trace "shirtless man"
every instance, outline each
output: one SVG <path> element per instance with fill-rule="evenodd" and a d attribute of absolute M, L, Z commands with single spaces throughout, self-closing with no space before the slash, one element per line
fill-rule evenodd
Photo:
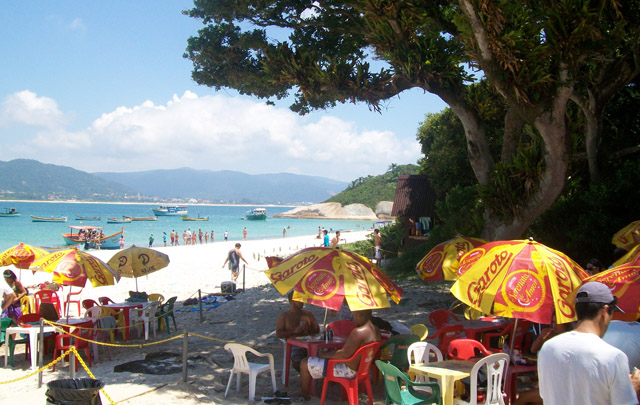
<path fill-rule="evenodd" d="M 222 268 L 229 262 L 229 268 L 232 273 L 232 281 L 236 281 L 239 275 L 239 270 L 240 260 L 244 261 L 245 264 L 249 264 L 248 263 L 243 256 L 240 250 L 241 246 L 241 243 L 236 243 L 234 248 L 229 251 L 227 257 L 224 262 Z"/>
<path fill-rule="evenodd" d="M 328 363 L 328 359 L 346 359 L 352 356 L 358 349 L 367 344 L 381 340 L 380 331 L 371 321 L 371 310 L 353 311 L 354 321 L 357 325 L 349 335 L 343 347 L 336 351 L 323 351 L 318 353 L 318 357 L 310 357 L 303 359 L 300 366 L 301 372 L 301 394 L 306 400 L 310 399 L 309 390 L 312 379 L 317 379 L 322 378 L 326 373 L 324 371 Z M 358 357 L 347 363 L 340 363 L 335 365 L 334 374 L 341 377 L 350 378 L 355 377 L 360 361 Z"/>
<path fill-rule="evenodd" d="M 285 339 L 291 337 L 312 335 L 318 333 L 320 328 L 312 313 L 303 309 L 303 303 L 298 301 L 293 301 L 293 291 L 291 291 L 288 296 L 290 309 L 279 316 L 276 322 L 276 336 L 281 339 Z M 306 350 L 297 346 L 293 346 L 291 356 L 292 365 L 296 370 L 300 371 L 300 361 L 307 356 Z"/>
<path fill-rule="evenodd" d="M 340 231 L 336 231 L 335 236 L 331 241 L 331 246 L 332 248 L 336 248 L 338 245 L 340 241 Z"/>
<path fill-rule="evenodd" d="M 374 257 L 377 265 L 381 265 L 380 264 L 382 258 L 381 253 L 382 239 L 380 234 L 379 229 L 374 229 L 374 234 L 375 255 Z"/>

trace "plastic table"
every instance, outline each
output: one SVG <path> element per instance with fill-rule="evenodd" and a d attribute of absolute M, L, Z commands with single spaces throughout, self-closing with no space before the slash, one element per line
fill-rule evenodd
<path fill-rule="evenodd" d="M 454 382 L 470 376 L 470 373 L 476 361 L 468 360 L 445 360 L 447 361 L 428 363 L 418 363 L 410 366 L 409 371 L 415 373 L 438 379 L 440 382 L 443 405 L 453 405 L 454 391 Z"/>
<path fill-rule="evenodd" d="M 29 340 L 31 359 L 31 370 L 37 370 L 37 360 L 40 325 L 31 325 L 29 326 L 17 326 L 6 328 L 6 337 L 7 341 L 5 344 L 5 367 L 7 366 L 9 353 L 9 340 L 13 334 L 29 334 Z M 53 326 L 46 326 L 42 327 L 43 333 L 50 333 L 57 332 Z"/>
<path fill-rule="evenodd" d="M 123 333 L 124 340 L 127 341 L 129 340 L 130 333 L 129 322 L 129 310 L 137 308 L 142 308 L 145 303 L 143 302 L 125 302 L 123 303 L 118 303 L 103 305 L 105 307 L 111 308 L 115 310 L 122 310 L 124 315 L 124 321 L 125 325 Z"/>

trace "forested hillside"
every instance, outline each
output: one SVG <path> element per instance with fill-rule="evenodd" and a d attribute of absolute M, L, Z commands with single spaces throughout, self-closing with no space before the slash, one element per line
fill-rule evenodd
<path fill-rule="evenodd" d="M 394 201 L 397 182 L 400 175 L 413 175 L 418 173 L 419 167 L 413 164 L 401 165 L 392 164 L 386 173 L 376 176 L 361 177 L 355 180 L 343 191 L 327 200 L 326 202 L 338 202 L 344 205 L 359 203 L 363 204 L 375 210 L 377 203 L 381 201 Z"/>

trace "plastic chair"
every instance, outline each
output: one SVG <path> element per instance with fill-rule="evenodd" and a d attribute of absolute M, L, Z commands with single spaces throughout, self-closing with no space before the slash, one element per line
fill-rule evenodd
<path fill-rule="evenodd" d="M 443 361 L 443 354 L 438 348 L 438 347 L 430 343 L 424 342 L 417 342 L 410 345 L 407 351 L 407 357 L 410 366 L 416 364 L 426 364 L 431 362 L 432 357 L 435 362 Z M 415 382 L 429 382 L 429 378 L 424 375 L 412 375 L 410 374 Z"/>
<path fill-rule="evenodd" d="M 34 295 L 35 303 L 35 312 L 38 313 L 40 312 L 40 305 L 43 303 L 51 303 L 57 311 L 59 317 L 61 317 L 61 312 L 60 301 L 58 295 L 53 290 L 41 290 L 37 291 Z"/>
<path fill-rule="evenodd" d="M 98 340 L 99 331 L 97 329 L 97 322 L 98 322 L 102 312 L 102 308 L 95 306 L 86 310 L 84 317 L 85 318 L 91 319 L 94 325 L 93 336 L 96 339 L 91 340 Z M 90 343 L 93 353 L 94 360 L 98 363 L 98 345 L 94 343 Z"/>
<path fill-rule="evenodd" d="M 470 392 L 469 402 L 458 398 L 454 399 L 454 405 L 477 405 L 479 402 L 484 405 L 505 405 L 503 394 L 503 379 L 509 359 L 508 355 L 504 353 L 497 353 L 486 357 L 477 362 L 473 367 L 471 371 Z M 478 376 L 479 372 L 484 367 L 486 371 L 486 385 L 485 387 L 478 387 Z M 479 388 L 483 390 L 482 394 L 477 393 Z"/>
<path fill-rule="evenodd" d="M 153 293 L 148 295 L 148 301 L 157 301 L 159 306 L 160 305 L 164 302 L 164 296 L 161 294 L 157 293 Z"/>
<path fill-rule="evenodd" d="M 23 314 L 27 314 L 35 312 L 32 310 L 35 308 L 31 308 L 31 302 L 29 297 L 25 295 L 20 299 L 21 309 Z"/>
<path fill-rule="evenodd" d="M 89 367 L 91 366 L 91 357 L 88 342 L 80 338 L 89 339 L 93 339 L 92 331 L 82 329 L 77 329 L 69 334 L 61 334 L 56 336 L 54 353 L 53 357 L 57 358 L 60 353 L 68 350 L 72 347 L 75 347 L 79 356 L 80 351 L 84 351 Z M 76 357 L 75 366 L 77 372 L 79 361 Z M 51 369 L 55 372 L 55 363 Z"/>
<path fill-rule="evenodd" d="M 234 374 L 237 374 L 236 383 L 236 392 L 239 392 L 241 381 L 241 373 L 249 374 L 249 401 L 254 401 L 256 380 L 257 375 L 264 371 L 269 371 L 271 376 L 273 392 L 276 392 L 276 383 L 273 354 L 267 353 L 261 353 L 247 346 L 234 343 L 229 343 L 224 346 L 224 349 L 231 352 L 234 357 L 234 364 L 232 368 L 224 396 L 226 398 L 233 379 Z M 246 355 L 247 352 L 259 357 L 268 357 L 269 364 L 257 363 L 252 363 L 247 360 Z"/>
<path fill-rule="evenodd" d="M 428 336 L 428 328 L 423 324 L 415 324 L 410 327 L 411 330 L 413 334 L 419 337 L 420 341 L 424 341 Z"/>
<path fill-rule="evenodd" d="M 379 360 L 375 360 L 375 364 L 382 373 L 384 378 L 386 398 L 386 404 L 388 405 L 392 403 L 401 405 L 408 404 L 412 405 L 427 404 L 441 404 L 441 397 L 439 384 L 435 382 L 417 382 L 411 381 L 407 375 L 391 364 Z M 405 389 L 401 388 L 399 380 L 404 383 Z M 430 393 L 423 389 L 427 387 L 431 389 Z M 421 387 L 418 391 L 413 387 Z"/>
<path fill-rule="evenodd" d="M 9 363 L 13 368 L 14 362 L 14 354 L 15 346 L 19 344 L 25 344 L 25 360 L 28 359 L 29 349 L 29 340 L 28 336 L 21 339 L 10 339 L 8 343 L 7 342 L 6 329 L 15 324 L 11 318 L 1 318 L 0 323 L 0 343 L 4 343 L 8 345 L 9 351 Z"/>
<path fill-rule="evenodd" d="M 177 331 L 177 327 L 174 315 L 174 304 L 177 299 L 175 296 L 168 299 L 167 302 L 161 305 L 158 310 L 155 314 L 155 317 L 158 318 L 158 330 L 162 329 L 161 328 L 161 321 L 164 321 L 168 334 L 170 334 L 169 317 L 172 318 L 175 330 Z"/>
<path fill-rule="evenodd" d="M 123 331 L 126 327 L 124 319 L 124 315 L 122 311 L 116 310 L 112 308 L 101 306 L 101 317 L 113 317 L 116 321 L 116 325 L 118 325 L 113 332 L 114 334 L 120 331 L 121 335 L 125 336 L 124 335 Z M 113 337 L 112 340 L 113 343 Z"/>
<path fill-rule="evenodd" d="M 347 320 L 340 320 L 331 322 L 327 326 L 327 331 L 332 330 L 334 334 L 334 336 L 339 337 L 347 338 L 351 332 L 356 326 L 355 322 Z"/>
<path fill-rule="evenodd" d="M 452 340 L 460 338 L 464 334 L 464 329 L 462 325 L 447 325 L 438 329 L 435 334 L 428 336 L 427 340 L 437 339 L 437 345 L 442 353 L 447 353 L 448 348 L 449 344 Z"/>
<path fill-rule="evenodd" d="M 327 374 L 324 379 L 321 400 L 321 405 L 324 405 L 327 390 L 329 382 L 336 382 L 342 385 L 347 394 L 348 400 L 350 405 L 358 405 L 358 389 L 360 383 L 364 383 L 369 399 L 369 404 L 373 405 L 373 398 L 370 377 L 370 369 L 376 354 L 380 348 L 380 342 L 373 342 L 359 348 L 349 359 L 329 359 L 327 366 Z M 360 355 L 360 361 L 357 372 L 355 377 L 350 379 L 346 378 L 337 377 L 333 374 L 335 365 L 339 363 L 346 363 L 353 360 Z"/>
<path fill-rule="evenodd" d="M 11 318 L 0 318 L 0 345 L 4 344 L 6 339 L 6 329 L 12 325 L 13 321 Z"/>
<path fill-rule="evenodd" d="M 503 344 L 507 344 L 510 348 L 512 333 L 515 323 L 511 323 L 500 332 L 488 332 L 483 335 L 482 344 L 488 349 L 497 352 L 501 351 Z M 524 320 L 518 320 L 517 324 L 517 328 L 515 333 L 514 348 L 522 351 L 524 336 L 531 326 L 531 322 Z"/>
<path fill-rule="evenodd" d="M 381 350 L 388 348 L 390 353 L 392 349 L 390 361 L 393 365 L 404 372 L 408 371 L 409 363 L 407 360 L 407 352 L 410 345 L 420 341 L 419 337 L 413 334 L 407 334 L 405 335 L 395 335 L 390 338 L 381 345 Z M 385 360 L 389 359 L 388 354 L 385 358 L 381 356 L 381 359 Z"/>
<path fill-rule="evenodd" d="M 141 309 L 136 309 L 130 312 L 129 319 L 129 326 L 131 327 L 135 326 L 137 331 L 139 329 L 139 336 L 143 335 L 142 334 L 142 329 L 144 329 L 144 339 L 148 341 L 149 335 L 149 325 L 151 321 L 155 315 L 158 305 L 158 301 L 152 301 L 145 303 Z M 156 329 L 153 327 L 151 327 L 154 337 L 156 337 Z"/>
<path fill-rule="evenodd" d="M 92 307 L 96 306 L 100 306 L 101 305 L 97 302 L 91 299 L 84 299 L 86 300 L 82 300 L 82 307 L 86 310 L 87 310 Z"/>
<path fill-rule="evenodd" d="M 439 309 L 430 313 L 428 317 L 430 322 L 432 326 L 439 329 L 443 326 L 449 323 L 453 320 L 454 321 L 461 321 L 452 311 L 445 309 Z"/>
<path fill-rule="evenodd" d="M 111 299 L 109 297 L 103 296 L 104 297 L 99 297 L 98 300 L 100 303 L 100 304 L 104 306 L 104 305 L 115 304 L 115 302 Z"/>
<path fill-rule="evenodd" d="M 448 356 L 450 359 L 461 360 L 468 360 L 475 357 L 484 357 L 493 354 L 493 353 L 487 350 L 482 343 L 472 339 L 455 339 L 450 342 L 448 349 Z"/>
<path fill-rule="evenodd" d="M 82 315 L 81 314 L 81 302 L 78 297 L 82 293 L 83 289 L 82 288 L 77 291 L 73 291 L 71 288 L 70 291 L 67 295 L 67 298 L 64 303 L 64 307 L 65 315 L 67 312 L 67 306 L 72 304 L 76 304 L 78 313 L 78 316 Z M 75 299 L 73 298 L 76 297 Z"/>

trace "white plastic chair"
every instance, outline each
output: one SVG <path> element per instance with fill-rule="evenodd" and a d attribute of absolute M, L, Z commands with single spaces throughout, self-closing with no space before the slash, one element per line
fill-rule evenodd
<path fill-rule="evenodd" d="M 411 366 L 418 363 L 422 363 L 424 364 L 429 363 L 432 355 L 437 363 L 438 362 L 443 361 L 443 355 L 439 348 L 433 344 L 421 341 L 413 343 L 408 347 L 407 352 L 409 365 Z M 430 378 L 424 375 L 416 374 L 414 378 L 414 382 L 430 382 Z M 413 387 L 416 389 L 421 389 L 417 387 Z"/>
<path fill-rule="evenodd" d="M 454 398 L 454 405 L 478 405 L 478 373 L 481 369 L 486 367 L 486 374 L 487 378 L 486 389 L 486 399 L 480 404 L 485 405 L 505 405 L 503 394 L 503 379 L 506 367 L 509 361 L 509 356 L 504 353 L 498 353 L 485 357 L 476 363 L 471 371 L 470 392 L 470 398 L 468 402 L 458 398 Z"/>
<path fill-rule="evenodd" d="M 234 357 L 234 364 L 232 368 L 224 396 L 226 399 L 234 374 L 237 374 L 236 385 L 236 392 L 239 392 L 241 380 L 241 374 L 245 373 L 249 375 L 249 401 L 253 401 L 255 394 L 256 376 L 263 371 L 270 371 L 272 383 L 274 393 L 276 390 L 276 383 L 273 354 L 267 353 L 264 354 L 244 345 L 233 343 L 229 343 L 224 346 L 224 349 L 231 352 Z M 246 354 L 248 352 L 260 357 L 268 357 L 269 364 L 247 362 Z"/>
<path fill-rule="evenodd" d="M 86 310 L 84 318 L 91 319 L 94 324 L 94 332 L 93 334 L 95 338 L 100 331 L 95 330 L 98 328 L 98 321 L 100 317 L 101 313 L 101 308 L 95 306 Z M 98 345 L 94 343 L 90 343 L 92 350 L 95 363 L 99 361 L 98 352 Z"/>
<path fill-rule="evenodd" d="M 283 346 L 283 356 L 282 375 L 282 384 L 284 385 L 286 381 L 286 377 L 285 372 L 287 364 L 286 363 L 286 349 L 287 345 L 286 343 L 286 339 L 278 339 L 282 342 Z"/>
<path fill-rule="evenodd" d="M 155 316 L 156 311 L 158 307 L 159 301 L 150 301 L 145 303 L 142 308 L 130 311 L 129 325 L 131 328 L 134 324 L 138 332 L 138 336 L 140 336 L 142 331 L 142 327 L 144 327 L 144 337 L 147 341 L 149 337 L 149 325 L 151 321 Z M 151 327 L 155 339 L 156 335 L 156 327 Z"/>

